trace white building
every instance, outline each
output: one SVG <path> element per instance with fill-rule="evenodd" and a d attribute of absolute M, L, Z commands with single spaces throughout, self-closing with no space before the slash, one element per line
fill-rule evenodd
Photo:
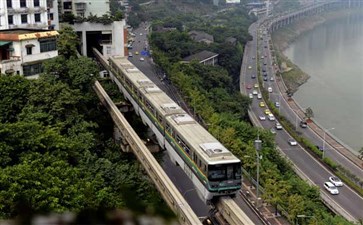
<path fill-rule="evenodd" d="M 32 29 L 41 29 L 58 28 L 58 11 L 57 0 L 0 0 L 0 30 L 21 28 Z"/>
<path fill-rule="evenodd" d="M 59 0 L 60 2 L 60 9 L 62 14 L 72 13 L 74 16 L 87 17 L 92 14 L 93 15 L 101 16 L 108 13 L 110 11 L 109 0 Z"/>
<path fill-rule="evenodd" d="M 0 74 L 16 74 L 23 75 L 30 78 L 37 78 L 42 71 L 42 63 L 46 60 L 58 56 L 58 53 L 56 44 L 56 40 L 59 35 L 57 31 L 36 30 L 16 29 L 10 30 L 0 30 Z"/>
<path fill-rule="evenodd" d="M 125 27 L 126 24 L 125 20 L 120 21 L 115 21 L 109 25 L 105 25 L 101 23 L 89 23 L 91 22 L 75 23 L 74 28 L 81 40 L 81 54 L 85 56 L 90 56 L 93 47 L 97 48 L 104 56 L 125 56 L 127 39 L 127 30 Z"/>

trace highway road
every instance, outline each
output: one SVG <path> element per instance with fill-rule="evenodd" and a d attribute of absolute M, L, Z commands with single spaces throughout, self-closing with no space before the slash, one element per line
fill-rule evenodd
<path fill-rule="evenodd" d="M 259 65 L 261 69 L 265 68 L 267 72 L 268 80 L 263 82 L 263 87 L 272 87 L 271 99 L 275 102 L 280 102 L 280 112 L 292 122 L 296 121 L 300 122 L 293 110 L 282 97 L 280 92 L 276 83 L 277 78 L 272 67 L 268 43 L 269 39 L 269 35 L 262 35 L 262 39 L 256 34 L 257 28 L 256 22 L 250 28 L 250 34 L 254 37 L 253 41 L 249 42 L 246 51 L 248 58 L 243 61 L 248 63 L 241 66 L 242 76 L 240 80 L 241 91 L 248 94 L 252 92 L 254 83 L 258 83 L 257 78 L 252 79 L 252 74 L 258 75 L 257 66 Z M 277 130 L 275 138 L 277 144 L 282 151 L 313 183 L 321 188 L 323 192 L 327 193 L 323 187 L 324 182 L 328 181 L 328 177 L 334 175 L 323 166 L 300 146 L 292 146 L 288 144 L 287 140 L 291 138 L 289 134 L 284 130 Z M 327 195 L 330 200 L 338 204 L 349 214 L 356 219 L 363 217 L 363 198 L 347 186 L 339 188 L 340 194 L 335 196 Z M 331 146 L 326 146 L 326 155 L 331 158 L 336 160 L 359 175 L 363 177 L 363 173 L 361 169 L 357 167 L 331 148 Z M 311 130 L 308 128 L 301 128 L 297 126 L 298 132 L 307 137 L 314 143 L 321 146 L 323 140 Z M 258 99 L 254 94 L 251 109 L 256 116 L 264 115 L 264 107 L 260 107 L 259 102 L 263 101 Z M 269 129 L 274 127 L 276 121 L 269 121 L 267 117 L 265 121 L 260 121 L 264 128 Z M 270 81 L 270 77 L 274 77 L 274 81 Z M 247 88 L 251 85 L 251 89 Z"/>
<path fill-rule="evenodd" d="M 140 55 L 141 51 L 145 48 L 148 49 L 147 35 L 148 31 L 144 28 L 148 26 L 144 24 L 132 32 L 135 33 L 135 41 L 132 49 L 128 50 L 134 55 L 128 59 L 160 88 L 165 92 L 186 111 L 191 115 L 188 108 L 173 86 L 169 82 L 167 78 L 161 70 L 157 68 L 153 62 L 151 57 Z M 179 190 L 198 217 L 203 217 L 207 216 L 210 209 L 198 196 L 192 183 L 181 168 L 171 162 L 168 155 L 164 153 L 162 165 L 161 165 L 166 173 Z M 256 225 L 264 225 L 261 221 L 249 207 L 243 201 L 240 196 L 236 196 L 236 202 L 240 207 L 250 218 Z M 140 61 L 140 57 L 144 58 L 144 61 Z M 138 55 L 134 54 L 138 51 Z"/>

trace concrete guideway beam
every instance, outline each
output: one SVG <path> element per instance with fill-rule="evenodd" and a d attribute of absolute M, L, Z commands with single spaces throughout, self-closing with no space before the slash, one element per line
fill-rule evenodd
<path fill-rule="evenodd" d="M 189 205 L 169 178 L 139 137 L 107 94 L 98 81 L 96 81 L 93 87 L 102 104 L 107 108 L 115 124 L 118 128 L 121 131 L 131 147 L 134 153 L 143 166 L 161 194 L 169 206 L 178 217 L 181 224 L 186 225 L 195 225 L 202 224 Z"/>
<path fill-rule="evenodd" d="M 217 203 L 216 202 L 216 207 L 226 221 L 231 225 L 253 225 L 255 224 L 242 210 L 231 197 L 221 197 Z"/>

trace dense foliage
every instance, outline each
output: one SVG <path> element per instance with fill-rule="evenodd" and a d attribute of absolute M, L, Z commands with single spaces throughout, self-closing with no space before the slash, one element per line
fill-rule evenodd
<path fill-rule="evenodd" d="M 143 211 L 164 213 L 165 208 L 158 207 L 163 202 L 153 186 L 149 181 L 132 154 L 122 154 L 119 148 L 112 140 L 113 124 L 106 111 L 99 103 L 97 96 L 93 92 L 91 86 L 98 71 L 96 64 L 90 59 L 83 57 L 66 59 L 63 55 L 48 61 L 45 66 L 46 73 L 37 80 L 28 80 L 19 76 L 0 76 L 0 218 L 11 218 L 23 214 L 25 210 L 32 213 L 38 213 L 92 210 L 122 208 L 127 207 L 142 213 Z"/>
<path fill-rule="evenodd" d="M 289 221 L 296 222 L 296 216 L 300 214 L 309 215 L 314 215 L 314 218 L 306 218 L 306 222 L 320 224 L 350 224 L 341 217 L 330 214 L 321 201 L 318 188 L 310 186 L 296 175 L 287 161 L 276 150 L 273 134 L 267 131 L 252 127 L 248 121 L 247 112 L 250 101 L 245 96 L 241 96 L 236 87 L 238 83 L 239 71 L 242 54 L 242 46 L 248 41 L 248 36 L 243 37 L 247 32 L 248 25 L 251 21 L 241 8 L 235 11 L 228 11 L 210 18 L 202 18 L 178 20 L 184 16 L 174 16 L 174 20 L 169 19 L 155 21 L 154 25 L 166 27 L 176 27 L 172 31 L 162 32 L 154 31 L 150 37 L 151 45 L 153 49 L 153 59 L 168 75 L 173 84 L 177 86 L 189 105 L 200 118 L 202 123 L 207 127 L 209 131 L 237 156 L 241 159 L 244 169 L 256 176 L 255 150 L 253 142 L 258 136 L 262 141 L 263 147 L 260 153 L 262 157 L 260 169 L 260 181 L 265 191 L 263 195 L 265 200 L 279 209 L 285 211 Z M 219 59 L 219 66 L 208 66 L 194 62 L 187 64 L 178 62 L 187 54 L 193 53 L 202 49 L 213 50 L 220 54 Z M 193 42 L 184 31 L 193 29 L 202 30 L 213 35 L 216 43 L 208 45 Z M 238 43 L 234 45 L 228 45 L 222 42 L 236 31 Z M 235 21 L 245 21 L 245 23 L 239 23 Z M 220 18 L 226 18 L 223 23 Z M 214 22 L 204 21 L 209 19 Z"/>

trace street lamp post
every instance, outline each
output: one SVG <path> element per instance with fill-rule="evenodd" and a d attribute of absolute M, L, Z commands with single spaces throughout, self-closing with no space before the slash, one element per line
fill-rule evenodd
<path fill-rule="evenodd" d="M 300 218 L 314 218 L 315 222 L 316 225 L 317 225 L 317 221 L 315 216 L 302 215 L 298 215 L 295 217 Z M 298 225 L 298 220 L 297 223 Z"/>
<path fill-rule="evenodd" d="M 260 158 L 259 156 L 259 152 L 261 149 L 262 145 L 262 141 L 258 139 L 260 138 L 258 136 L 257 140 L 254 141 L 254 145 L 256 150 L 257 168 L 257 175 L 256 182 L 257 180 L 256 189 L 256 207 L 260 206 L 259 205 L 259 162 Z"/>
<path fill-rule="evenodd" d="M 325 156 L 325 144 L 326 140 L 325 142 L 326 134 L 326 132 L 330 130 L 334 130 L 336 128 L 329 128 L 331 129 L 326 129 L 324 130 L 323 141 L 322 151 L 323 151 L 322 156 L 323 160 Z"/>

